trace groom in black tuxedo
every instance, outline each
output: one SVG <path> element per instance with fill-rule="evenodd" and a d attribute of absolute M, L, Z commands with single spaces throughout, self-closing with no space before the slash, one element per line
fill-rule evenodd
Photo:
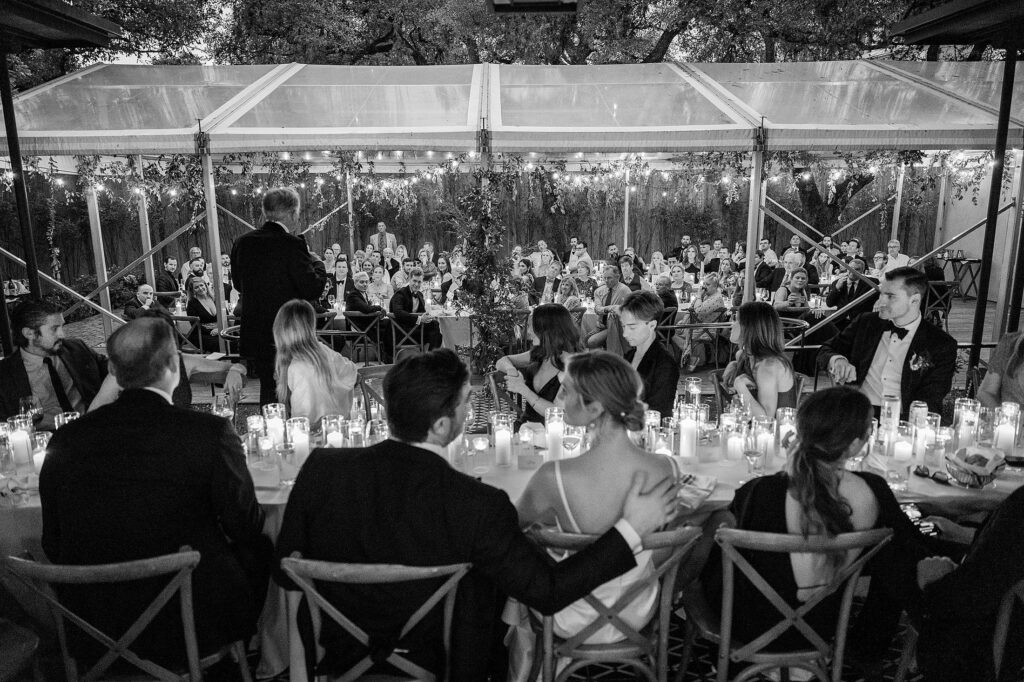
<path fill-rule="evenodd" d="M 424 275 L 422 268 L 414 267 L 409 274 L 409 281 L 407 285 L 396 290 L 389 304 L 391 312 L 397 325 L 408 333 L 418 326 L 422 326 L 424 343 L 431 349 L 439 348 L 442 344 L 442 337 L 439 325 L 436 319 L 426 311 L 426 304 L 422 290 Z"/>
<path fill-rule="evenodd" d="M 906 420 L 910 403 L 918 400 L 927 402 L 930 412 L 942 413 L 942 402 L 950 390 L 955 367 L 957 346 L 955 339 L 922 318 L 922 302 L 927 291 L 927 276 L 910 266 L 888 271 L 880 284 L 880 296 L 874 312 L 862 314 L 837 335 L 823 345 L 818 356 L 818 365 L 826 367 L 836 383 L 856 383 L 877 408 L 885 395 L 898 395 L 901 400 L 901 418 Z"/>
<path fill-rule="evenodd" d="M 617 524 L 591 545 L 560 562 L 551 562 L 521 531 L 516 509 L 505 492 L 454 470 L 445 458 L 445 447 L 463 432 L 470 395 L 469 370 L 453 351 L 444 349 L 407 357 L 391 368 L 382 385 L 392 439 L 367 448 L 314 450 L 303 466 L 289 498 L 276 548 L 279 559 L 299 551 L 305 558 L 336 562 L 430 566 L 469 562 L 474 566 L 459 585 L 452 628 L 452 661 L 444 676 L 441 608 L 435 608 L 408 636 L 400 637 L 399 628 L 438 586 L 424 582 L 393 585 L 321 585 L 324 595 L 369 635 L 369 647 L 362 646 L 325 617 L 320 638 L 326 652 L 316 674 L 344 672 L 369 653 L 376 664 L 368 673 L 389 672 L 385 659 L 392 651 L 445 679 L 472 681 L 504 679 L 507 672 L 497 652 L 506 629 L 499 617 L 506 595 L 550 615 L 633 567 L 641 538 L 675 516 L 674 485 L 667 479 L 641 494 L 642 482 L 635 479 Z M 281 572 L 276 578 L 288 590 L 297 587 Z M 312 643 L 306 638 L 307 662 Z"/>

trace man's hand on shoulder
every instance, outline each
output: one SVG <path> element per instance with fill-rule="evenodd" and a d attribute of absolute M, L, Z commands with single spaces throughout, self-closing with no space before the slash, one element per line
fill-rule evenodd
<path fill-rule="evenodd" d="M 637 472 L 634 477 L 623 507 L 623 517 L 639 535 L 643 536 L 652 532 L 674 519 L 678 513 L 679 509 L 676 497 L 678 489 L 673 479 L 665 478 L 645 492 L 648 480 L 646 472 Z"/>

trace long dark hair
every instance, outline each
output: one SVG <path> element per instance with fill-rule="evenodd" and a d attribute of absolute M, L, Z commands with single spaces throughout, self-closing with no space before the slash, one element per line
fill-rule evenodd
<path fill-rule="evenodd" d="M 850 387 L 842 386 L 823 390 L 810 394 L 799 407 L 796 422 L 797 441 L 791 458 L 788 490 L 801 506 L 801 533 L 806 537 L 812 534 L 824 534 L 829 537 L 854 530 L 851 519 L 852 509 L 838 491 L 840 478 L 835 464 L 845 457 L 850 446 L 856 439 L 868 437 L 871 429 L 872 407 L 868 398 L 860 391 Z M 841 563 L 843 556 L 830 557 L 830 562 Z"/>
<path fill-rule="evenodd" d="M 534 334 L 539 341 L 530 351 L 531 360 L 540 363 L 548 358 L 560 372 L 563 368 L 562 353 L 576 353 L 582 350 L 578 331 L 568 310 L 560 304 L 545 304 L 535 307 L 530 322 Z"/>

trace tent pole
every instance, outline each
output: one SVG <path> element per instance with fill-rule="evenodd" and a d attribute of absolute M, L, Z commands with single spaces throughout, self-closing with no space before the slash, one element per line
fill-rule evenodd
<path fill-rule="evenodd" d="M 11 324 L 8 310 L 6 302 L 0 308 L 0 349 L 5 357 L 10 356 L 13 352 L 13 344 Z M 6 277 L 2 265 L 0 261 L 0 289 L 6 282 Z"/>
<path fill-rule="evenodd" d="M 1008 302 L 1005 328 L 1000 328 L 1001 333 L 1018 331 L 1020 324 L 1020 320 L 1022 301 L 1024 294 L 1024 237 L 1020 234 L 1024 226 L 1024 208 L 1020 205 L 1024 197 L 1024 168 L 1018 166 L 1018 177 L 1019 181 L 1014 219 L 1009 227 L 1016 241 L 1015 257 L 1007 273 L 1007 279 L 1008 283 L 1005 297 Z M 1021 163 L 1023 154 L 1017 153 L 1018 163 Z"/>
<path fill-rule="evenodd" d="M 86 187 L 85 191 L 96 275 L 97 285 L 103 285 L 107 280 L 105 255 L 97 196 L 95 186 L 90 184 Z M 108 288 L 104 287 L 100 292 L 100 304 L 107 312 L 112 314 L 111 300 Z M 102 320 L 105 338 L 109 337 L 112 332 L 112 325 L 108 316 L 103 316 Z"/>
<path fill-rule="evenodd" d="M 218 329 L 224 330 L 227 326 L 227 312 L 225 306 L 223 279 L 223 272 L 220 255 L 221 247 L 212 160 L 208 150 L 204 150 L 202 154 L 202 171 L 206 208 L 206 222 L 209 254 L 213 267 L 212 286 L 217 309 Z M 219 342 L 221 352 L 225 352 L 226 348 L 225 342 L 222 337 Z"/>
<path fill-rule="evenodd" d="M 933 242 L 933 246 L 941 242 L 945 227 L 946 203 L 949 188 L 948 181 L 948 175 L 944 172 L 941 177 L 939 191 L 935 231 L 935 238 Z"/>
<path fill-rule="evenodd" d="M 893 211 L 891 231 L 891 235 L 890 240 L 894 240 L 898 239 L 899 218 L 900 216 L 903 192 L 906 167 L 906 163 L 901 163 L 898 175 L 896 190 L 896 196 Z"/>
<path fill-rule="evenodd" d="M 629 222 L 630 200 L 630 170 L 627 168 L 625 172 L 624 199 L 624 212 L 623 235 L 623 242 L 622 251 L 624 254 L 629 242 Z"/>
<path fill-rule="evenodd" d="M 349 252 L 350 257 L 354 256 L 355 251 L 354 228 L 354 217 L 353 196 L 351 172 L 346 172 L 346 184 L 348 212 L 348 230 Z"/>
<path fill-rule="evenodd" d="M 764 228 L 765 216 L 763 212 L 758 208 L 757 238 L 759 245 L 760 240 L 764 238 Z M 768 180 L 762 180 L 761 185 L 761 197 L 767 198 Z M 758 201 L 758 207 L 763 203 L 763 201 Z"/>
<path fill-rule="evenodd" d="M 0 105 L 3 109 L 6 135 L 6 140 L 13 178 L 13 190 L 16 200 L 18 217 L 22 239 L 29 287 L 32 297 L 40 299 L 42 295 L 33 230 L 19 140 L 6 52 L 0 51 Z"/>
<path fill-rule="evenodd" d="M 991 265 L 994 249 L 994 244 L 1008 130 L 1009 118 L 1016 64 L 1016 42 L 1011 42 L 1006 48 L 1000 103 L 990 187 L 986 224 L 983 239 L 983 248 L 980 277 L 978 282 L 977 303 L 968 366 L 970 368 L 977 367 L 980 359 L 980 346 L 984 334 L 986 309 L 991 275 Z M 1010 300 L 1011 309 L 1017 309 L 1020 305 L 1020 298 L 1016 297 Z"/>
<path fill-rule="evenodd" d="M 753 264 L 753 255 L 757 249 L 759 238 L 758 232 L 763 219 L 763 215 L 760 209 L 765 185 L 762 179 L 763 171 L 763 160 L 764 152 L 760 150 L 754 150 L 751 156 L 751 165 L 748 210 L 748 219 L 746 243 L 746 254 L 743 301 L 747 302 L 755 300 L 755 268 Z"/>
<path fill-rule="evenodd" d="M 145 191 L 141 190 L 138 194 L 137 204 L 138 208 L 141 245 L 143 253 L 148 253 L 152 248 L 151 234 L 148 213 L 148 200 Z M 155 288 L 156 273 L 151 253 L 144 261 L 144 269 L 146 282 Z M 135 167 L 136 173 L 140 180 L 144 178 L 141 155 L 135 155 Z"/>
<path fill-rule="evenodd" d="M 1024 154 L 1021 150 L 1015 150 L 1013 154 L 1014 176 L 1010 201 L 1014 206 L 1014 210 L 1008 221 L 1002 248 L 1002 270 L 1004 286 L 1001 295 L 997 296 L 996 305 L 996 322 L 992 337 L 997 341 L 1006 333 L 1010 314 L 1009 304 L 1011 300 L 1015 284 L 1016 257 L 1018 253 L 1021 236 L 1019 229 L 1022 212 L 1021 207 L 1022 194 L 1024 194 L 1024 169 L 1022 165 Z"/>

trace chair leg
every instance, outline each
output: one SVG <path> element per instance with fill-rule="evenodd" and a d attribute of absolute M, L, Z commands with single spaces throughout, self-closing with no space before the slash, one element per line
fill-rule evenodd
<path fill-rule="evenodd" d="M 674 679 L 674 682 L 682 682 L 689 666 L 694 644 L 696 640 L 696 631 L 688 621 L 685 626 L 683 648 L 682 648 L 680 665 L 678 673 Z"/>
<path fill-rule="evenodd" d="M 919 634 L 917 630 L 912 626 L 908 625 L 905 637 L 903 650 L 896 673 L 894 678 L 894 682 L 905 682 L 910 671 L 912 665 L 916 658 L 917 641 Z"/>
<path fill-rule="evenodd" d="M 254 682 L 249 669 L 245 646 L 243 642 L 240 640 L 235 642 L 231 646 L 232 654 L 236 659 L 243 682 Z"/>

